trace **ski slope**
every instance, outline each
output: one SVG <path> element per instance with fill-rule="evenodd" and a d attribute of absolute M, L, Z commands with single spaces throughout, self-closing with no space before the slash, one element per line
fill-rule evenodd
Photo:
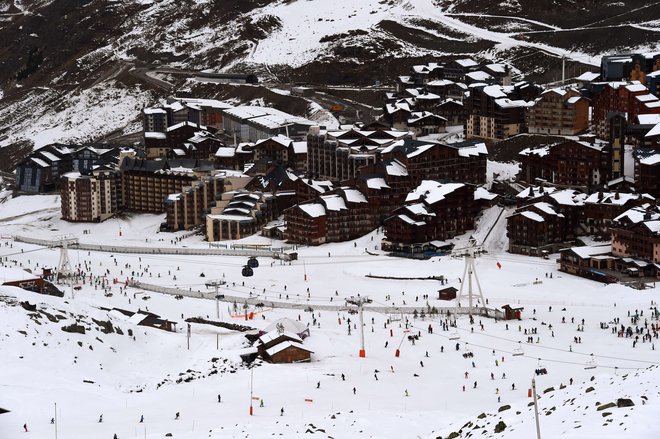
<path fill-rule="evenodd" d="M 545 407 L 557 406 L 556 413 L 542 416 L 543 437 L 656 438 L 658 428 L 647 424 L 659 407 L 657 369 L 646 370 L 660 361 L 652 343 L 640 343 L 633 349 L 631 339 L 620 338 L 599 326 L 618 317 L 628 325 L 627 312 L 643 311 L 642 326 L 658 290 L 634 291 L 620 285 L 607 286 L 558 272 L 555 262 L 492 251 L 477 260 L 479 280 L 491 307 L 513 304 L 525 307 L 521 322 L 504 322 L 478 318 L 472 326 L 466 317 L 458 318 L 457 341 L 451 331 L 443 331 L 440 317 L 415 318 L 395 312 L 365 312 L 366 358 L 358 358 L 359 332 L 355 325 L 348 336 L 348 318 L 353 326 L 357 317 L 344 311 L 302 311 L 267 308 L 253 320 L 235 317 L 232 303 L 220 303 L 220 320 L 261 328 L 284 316 L 310 325 L 311 336 L 303 343 L 314 351 L 311 363 L 288 365 L 261 364 L 254 369 L 254 416 L 249 415 L 251 371 L 239 360 L 248 344 L 241 333 L 194 324 L 188 350 L 184 319 L 193 316 L 215 319 L 216 306 L 212 300 L 187 298 L 181 300 L 108 282 L 109 291 L 87 282 L 76 292 L 63 285 L 65 298 L 43 296 L 8 287 L 0 287 L 0 356 L 2 360 L 0 406 L 12 411 L 0 416 L 0 438 L 25 438 L 22 426 L 26 423 L 33 437 L 54 437 L 54 426 L 50 424 L 57 403 L 58 435 L 67 438 L 162 438 L 168 432 L 177 438 L 224 437 L 267 438 L 271 436 L 357 438 L 444 437 L 485 411 L 489 422 L 503 419 L 514 431 L 496 435 L 489 424 L 486 437 L 529 438 L 533 420 L 528 410 L 527 388 L 540 364 L 550 372 L 536 378 L 540 389 L 555 387 L 557 394 L 540 399 Z M 454 305 L 437 299 L 438 281 L 374 279 L 365 275 L 404 277 L 446 276 L 449 285 L 459 288 L 464 262 L 447 256 L 424 261 L 404 260 L 381 255 L 377 248 L 382 234 L 374 232 L 355 241 L 298 249 L 300 260 L 287 264 L 262 258 L 253 278 L 239 275 L 245 258 L 226 257 L 104 253 L 70 250 L 71 262 L 87 273 L 108 279 L 132 277 L 146 283 L 209 293 L 204 284 L 213 279 L 226 280 L 225 294 L 310 305 L 344 305 L 344 298 L 357 294 L 368 295 L 376 305 L 409 310 L 430 306 Z M 1 222 L 0 255 L 5 265 L 38 270 L 58 264 L 59 250 L 14 242 L 7 235 L 22 234 L 39 237 L 73 234 L 90 243 L 126 242 L 136 245 L 182 248 L 208 246 L 195 237 L 156 232 L 162 216 L 147 215 L 95 224 L 67 224 L 48 212 L 26 207 L 31 197 L 18 197 L 0 205 L 0 218 L 13 218 Z M 176 334 L 137 326 L 132 321 L 100 308 L 146 309 L 178 323 Z M 635 409 L 612 409 L 611 422 L 604 428 L 601 412 L 592 412 L 592 398 L 604 403 L 618 397 L 632 397 Z M 493 226 L 498 207 L 485 212 L 474 235 L 485 235 L 481 228 Z M 16 303 L 25 300 L 59 320 L 33 316 Z M 124 333 L 102 333 L 94 320 L 110 322 Z M 61 327 L 76 322 L 88 328 L 85 334 L 62 332 Z M 503 241 L 499 221 L 486 243 Z M 587 401 L 581 399 L 588 384 L 598 389 Z M 268 239 L 250 236 L 240 243 L 269 243 Z M 55 206 L 58 199 L 38 198 L 40 205 Z M 509 413 L 496 412 L 504 403 L 513 405 Z M 413 345 L 406 336 L 419 333 L 421 338 Z M 623 384 L 621 374 L 639 377 Z M 579 409 L 563 402 L 576 397 Z M 598 369 L 584 369 L 593 357 Z M 533 343 L 525 342 L 534 327 Z M 584 331 L 575 331 L 584 317 Z M 573 377 L 574 385 L 559 391 Z M 524 355 L 513 355 L 521 346 Z"/>

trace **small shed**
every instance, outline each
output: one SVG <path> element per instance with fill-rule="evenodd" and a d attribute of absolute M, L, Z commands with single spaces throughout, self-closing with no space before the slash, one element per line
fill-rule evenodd
<path fill-rule="evenodd" d="M 261 335 L 257 341 L 257 348 L 260 355 L 265 356 L 265 352 L 272 347 L 287 341 L 289 341 L 301 344 L 303 342 L 302 338 L 298 336 L 298 335 L 288 331 L 283 331 L 281 332 L 276 329 L 265 334 Z"/>
<path fill-rule="evenodd" d="M 312 351 L 304 346 L 300 343 L 292 341 L 285 341 L 272 347 L 265 352 L 264 359 L 272 363 L 290 363 L 307 362 L 311 361 L 311 357 Z"/>
<path fill-rule="evenodd" d="M 504 320 L 521 320 L 522 318 L 522 312 L 524 309 L 524 307 L 518 307 L 514 308 L 507 304 L 501 307 L 504 311 Z"/>
<path fill-rule="evenodd" d="M 44 284 L 44 280 L 40 276 L 32 274 L 25 270 L 18 268 L 0 267 L 0 285 L 12 286 L 31 291 L 40 292 L 43 290 Z"/>
<path fill-rule="evenodd" d="M 140 326 L 146 326 L 170 332 L 176 332 L 176 322 L 161 318 L 157 315 L 149 313 L 137 324 Z M 139 314 L 143 312 L 138 312 Z"/>
<path fill-rule="evenodd" d="M 448 287 L 437 291 L 439 292 L 438 293 L 438 299 L 441 300 L 445 300 L 447 301 L 455 299 L 457 294 L 457 288 L 453 287 Z"/>

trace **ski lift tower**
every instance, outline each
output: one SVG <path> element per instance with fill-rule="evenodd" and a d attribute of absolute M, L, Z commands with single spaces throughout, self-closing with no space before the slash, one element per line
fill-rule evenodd
<path fill-rule="evenodd" d="M 467 246 L 452 250 L 452 257 L 463 257 L 465 264 L 462 280 L 458 294 L 456 298 L 456 309 L 455 318 L 460 306 L 460 302 L 463 296 L 464 288 L 467 280 L 468 288 L 467 292 L 468 300 L 468 312 L 470 316 L 475 308 L 473 304 L 476 295 L 473 289 L 473 275 L 478 291 L 478 296 L 481 301 L 481 306 L 485 308 L 485 301 L 476 271 L 475 262 L 475 258 L 484 251 L 483 245 L 478 245 L 474 238 L 470 238 L 468 242 Z"/>
<path fill-rule="evenodd" d="M 364 304 L 372 303 L 372 300 L 367 297 L 359 297 L 352 296 L 346 299 L 347 304 L 356 305 L 358 309 L 360 322 L 360 340 L 361 344 L 360 346 L 359 357 L 363 358 L 367 356 L 366 355 L 364 340 L 364 333 L 363 312 L 363 308 Z"/>
<path fill-rule="evenodd" d="M 60 248 L 60 256 L 57 273 L 58 271 L 58 277 L 72 278 L 73 274 L 73 271 L 68 253 L 68 248 L 72 246 L 77 246 L 79 242 L 78 238 L 72 235 L 64 235 L 59 237 L 50 243 L 49 248 Z"/>

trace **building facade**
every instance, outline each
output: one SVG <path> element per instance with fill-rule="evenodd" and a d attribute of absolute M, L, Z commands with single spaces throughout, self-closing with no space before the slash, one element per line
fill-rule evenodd
<path fill-rule="evenodd" d="M 83 174 L 79 172 L 70 172 L 61 177 L 60 191 L 62 219 L 74 222 L 101 222 L 111 217 L 117 213 L 119 208 L 118 201 L 118 194 L 120 190 L 120 179 L 118 171 L 107 169 L 99 170 Z"/>
<path fill-rule="evenodd" d="M 589 103 L 587 99 L 582 97 L 579 91 L 575 89 L 551 89 L 542 93 L 532 106 L 527 108 L 526 116 L 526 124 L 529 133 L 534 134 L 575 135 L 587 130 L 589 123 Z"/>

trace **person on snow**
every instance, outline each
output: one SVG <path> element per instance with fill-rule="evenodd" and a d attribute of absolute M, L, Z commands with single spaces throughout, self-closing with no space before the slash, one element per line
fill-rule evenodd
<path fill-rule="evenodd" d="M 345 375 L 342 373 L 341 375 L 342 381 L 345 381 Z"/>
<path fill-rule="evenodd" d="M 221 395 L 219 394 L 217 395 L 218 403 L 221 403 Z"/>
<path fill-rule="evenodd" d="M 140 421 L 138 422 L 143 423 L 144 421 L 144 415 L 141 415 Z"/>
<path fill-rule="evenodd" d="M 104 422 L 103 421 L 103 414 L 101 414 L 98 421 L 100 423 Z"/>
<path fill-rule="evenodd" d="M 180 413 L 178 412 L 176 412 L 175 416 L 175 420 L 178 420 L 180 417 Z"/>
<path fill-rule="evenodd" d="M 282 407 L 280 412 L 280 416 L 283 416 L 284 412 L 284 408 Z"/>

